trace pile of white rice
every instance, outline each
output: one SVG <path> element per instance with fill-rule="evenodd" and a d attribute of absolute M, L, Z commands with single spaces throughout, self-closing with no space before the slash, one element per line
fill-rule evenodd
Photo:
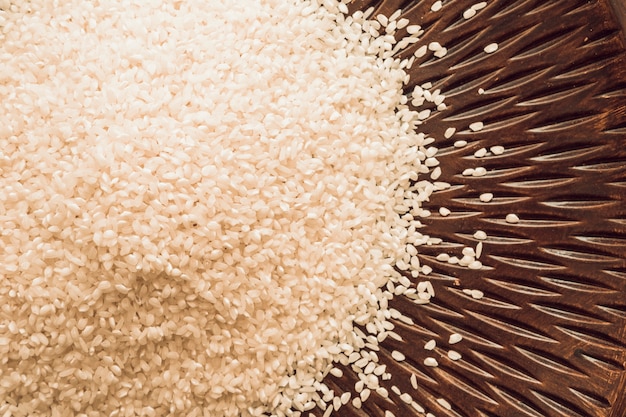
<path fill-rule="evenodd" d="M 427 301 L 433 290 L 395 272 L 394 266 L 420 274 L 416 247 L 430 240 L 419 232 L 419 217 L 429 214 L 419 206 L 438 186 L 421 177 L 437 164 L 431 138 L 416 132 L 420 116 L 409 109 L 402 91 L 409 62 L 391 58 L 396 28 L 409 24 L 396 16 L 370 21 L 361 12 L 346 18 L 347 7 L 331 0 L 215 0 L 0 0 L 0 367 L 0 416 L 225 416 L 296 415 L 335 400 L 322 380 L 336 362 L 374 361 L 377 344 L 393 333 L 387 301 L 396 293 Z M 370 371 L 361 387 L 377 388 L 378 376 Z M 418 41 L 412 35 L 400 47 Z"/>

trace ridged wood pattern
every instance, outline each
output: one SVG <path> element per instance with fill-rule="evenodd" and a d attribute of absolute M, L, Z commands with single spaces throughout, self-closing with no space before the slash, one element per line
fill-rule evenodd
<path fill-rule="evenodd" d="M 351 7 L 365 9 L 372 5 L 387 15 L 401 7 L 403 15 L 426 30 L 421 43 L 401 53 L 407 56 L 423 43 L 438 41 L 449 50 L 442 60 L 426 55 L 411 69 L 411 85 L 431 82 L 446 95 L 447 110 L 432 115 L 420 129 L 436 137 L 444 180 L 453 187 L 434 196 L 427 206 L 435 214 L 425 221 L 425 233 L 444 239 L 441 245 L 421 248 L 422 263 L 434 267 L 430 277 L 437 295 L 429 305 L 418 306 L 399 296 L 392 305 L 414 320 L 414 326 L 396 322 L 402 342 L 387 338 L 379 355 L 394 377 L 383 384 L 389 392 L 388 400 L 374 393 L 359 411 L 348 404 L 332 415 L 351 416 L 383 416 L 386 409 L 398 416 L 421 415 L 390 390 L 395 385 L 436 416 L 491 417 L 626 417 L 626 50 L 623 34 L 607 0 L 488 0 L 488 6 L 468 21 L 461 14 L 478 1 L 445 0 L 439 13 L 429 11 L 433 1 L 390 1 L 356 1 Z M 438 254 L 460 255 L 461 248 L 478 244 L 473 235 L 477 229 L 487 232 L 481 257 L 484 267 L 476 271 L 435 260 Z M 327 379 L 337 392 L 352 390 L 356 376 L 347 368 L 343 377 Z M 476 158 L 474 151 L 502 144 L 505 153 Z M 462 170 L 482 166 L 489 172 L 483 177 L 461 176 Z M 457 331 L 465 339 L 451 348 L 447 337 Z M 389 357 L 392 350 L 405 352 L 407 360 L 399 363 Z M 423 359 L 432 355 L 440 362 L 437 368 L 424 367 Z M 451 361 L 446 354 L 452 348 L 462 354 L 461 361 Z M 476 120 L 485 123 L 482 131 L 473 132 L 467 127 Z M 462 289 L 479 289 L 485 297 L 474 299 Z M 487 55 L 482 48 L 495 41 L 500 49 Z M 442 138 L 446 127 L 456 127 L 457 133 L 450 139 Z M 433 353 L 422 348 L 430 338 L 438 342 Z M 495 194 L 492 202 L 482 203 L 478 197 L 487 192 Z M 436 214 L 442 205 L 453 211 L 447 218 Z M 436 401 L 444 397 L 453 407 L 449 412 Z M 519 223 L 506 223 L 508 213 L 518 214 Z M 453 148 L 454 140 L 467 140 L 465 148 Z M 417 375 L 418 390 L 411 388 L 410 374 Z"/>

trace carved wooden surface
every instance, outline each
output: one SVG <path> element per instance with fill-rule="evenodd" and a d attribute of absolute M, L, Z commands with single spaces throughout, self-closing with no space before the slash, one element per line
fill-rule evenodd
<path fill-rule="evenodd" d="M 447 110 L 433 115 L 421 128 L 436 137 L 443 174 L 441 179 L 452 184 L 451 189 L 437 194 L 428 205 L 434 215 L 426 221 L 425 233 L 444 239 L 440 246 L 421 247 L 423 262 L 434 267 L 430 276 L 437 294 L 431 305 L 417 306 L 400 297 L 394 300 L 394 307 L 413 318 L 415 325 L 396 324 L 404 342 L 387 339 L 380 355 L 394 376 L 385 385 L 390 394 L 387 400 L 374 393 L 360 411 L 344 405 L 336 415 L 383 416 L 386 409 L 398 416 L 421 415 L 390 391 L 394 384 L 436 416 L 493 417 L 542 417 L 546 416 L 623 417 L 626 413 L 626 48 L 617 15 L 607 0 L 493 0 L 473 18 L 466 21 L 461 14 L 478 1 L 446 0 L 438 13 L 429 12 L 434 0 L 422 1 L 357 1 L 352 7 L 363 8 L 373 5 L 386 14 L 402 7 L 403 15 L 426 30 L 421 44 L 436 40 L 449 49 L 443 60 L 427 56 L 411 70 L 412 83 L 431 82 L 446 95 Z M 434 259 L 440 252 L 458 256 L 463 246 L 477 246 L 473 234 L 477 230 L 484 230 L 489 237 L 483 242 L 483 270 L 474 271 Z M 457 331 L 465 339 L 453 347 L 463 358 L 455 362 L 447 359 L 448 336 Z M 329 381 L 339 392 L 353 387 L 355 376 L 348 371 L 343 378 Z M 475 150 L 503 145 L 505 153 L 475 158 Z M 461 176 L 462 170 L 482 166 L 489 172 L 483 177 Z M 388 356 L 393 349 L 407 353 L 407 361 L 398 364 Z M 437 368 L 426 368 L 422 362 L 429 355 L 440 361 Z M 462 289 L 477 289 L 485 293 L 482 299 L 471 298 Z M 422 348 L 430 338 L 437 339 L 437 348 L 431 353 Z M 485 129 L 474 133 L 467 127 L 475 121 L 483 121 Z M 458 131 L 450 140 L 443 139 L 443 131 L 451 125 Z M 482 48 L 495 41 L 500 46 L 494 54 L 486 54 Z M 452 406 L 452 412 L 443 408 L 435 399 L 444 397 Z M 478 195 L 489 192 L 495 195 L 490 203 L 481 202 Z M 445 218 L 436 214 L 442 205 L 453 212 Z M 508 213 L 518 214 L 519 223 L 506 223 Z M 417 374 L 418 390 L 411 388 L 410 374 Z M 465 148 L 453 148 L 454 140 L 467 140 Z"/>

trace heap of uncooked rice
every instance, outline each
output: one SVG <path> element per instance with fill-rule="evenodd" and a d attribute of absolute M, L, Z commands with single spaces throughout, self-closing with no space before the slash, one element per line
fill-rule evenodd
<path fill-rule="evenodd" d="M 1 0 L 0 10 L 0 416 L 223 416 L 296 415 L 323 402 L 324 378 L 333 364 L 385 338 L 392 329 L 386 285 L 390 280 L 418 299 L 413 283 L 395 272 L 394 265 L 419 272 L 415 248 L 429 239 L 418 232 L 421 206 L 436 186 L 417 177 L 436 165 L 430 138 L 415 132 L 419 114 L 408 109 L 402 90 L 407 62 L 392 58 L 395 27 L 408 25 L 406 21 L 369 21 L 362 12 L 346 18 L 346 5 L 330 0 L 199 0 Z M 354 324 L 364 325 L 371 334 L 368 338 Z M 413 35 L 402 46 L 418 41 Z"/>

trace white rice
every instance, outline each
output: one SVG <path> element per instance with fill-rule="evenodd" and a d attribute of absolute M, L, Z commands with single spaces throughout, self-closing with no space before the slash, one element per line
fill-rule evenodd
<path fill-rule="evenodd" d="M 448 351 L 448 356 L 451 360 L 456 361 L 460 359 L 462 357 L 460 353 L 456 351 L 452 350 Z"/>
<path fill-rule="evenodd" d="M 484 126 L 483 122 L 482 122 L 478 121 L 480 122 L 474 122 L 469 125 L 469 127 L 471 131 L 476 132 L 482 130 Z"/>
<path fill-rule="evenodd" d="M 395 27 L 406 27 L 410 35 L 422 30 L 398 19 L 400 12 L 370 22 L 362 12 L 346 18 L 346 4 L 325 0 L 324 7 L 307 0 L 130 0 L 6 2 L 0 2 L 0 174 L 0 319 L 0 415 L 76 415 L 181 415 L 242 416 L 279 415 L 322 407 L 325 417 L 350 400 L 350 396 L 337 396 L 323 383 L 323 377 L 364 347 L 376 350 L 379 334 L 401 340 L 385 314 L 387 297 L 381 287 L 399 276 L 392 267 L 399 261 L 420 267 L 417 257 L 406 252 L 407 244 L 420 245 L 407 231 L 421 228 L 419 217 L 430 214 L 419 205 L 444 185 L 415 180 L 438 165 L 431 141 L 415 129 L 430 113 L 409 110 L 403 91 L 408 63 L 392 58 Z M 370 374 L 358 401 L 379 387 L 377 375 Z M 425 96 L 444 109 L 443 97 L 423 84 Z M 352 324 L 356 316 L 360 325 L 379 323 L 368 337 Z M 431 284 L 423 294 L 435 296 Z"/>
<path fill-rule="evenodd" d="M 478 240 L 483 240 L 487 239 L 487 233 L 481 230 L 479 230 L 474 233 L 473 237 Z"/>
<path fill-rule="evenodd" d="M 399 362 L 403 361 L 405 360 L 405 356 L 402 352 L 395 350 L 393 350 L 391 355 L 393 359 L 394 359 Z"/>
<path fill-rule="evenodd" d="M 470 19 L 475 16 L 477 12 L 476 11 L 474 8 L 468 8 L 470 9 L 466 9 L 463 13 L 463 18 L 467 20 Z"/>
<path fill-rule="evenodd" d="M 424 349 L 430 351 L 435 349 L 436 345 L 436 341 L 434 339 L 430 339 L 424 346 Z"/>
<path fill-rule="evenodd" d="M 424 361 L 424 365 L 428 366 L 429 367 L 437 367 L 438 365 L 438 363 L 436 359 L 432 357 L 427 357 Z"/>
<path fill-rule="evenodd" d="M 461 334 L 457 333 L 452 333 L 449 337 L 448 343 L 450 344 L 454 344 L 458 343 L 463 340 L 463 338 Z"/>
<path fill-rule="evenodd" d="M 496 52 L 498 49 L 498 44 L 496 43 L 492 43 L 484 47 L 484 52 L 488 54 L 490 54 Z"/>
<path fill-rule="evenodd" d="M 445 409 L 447 410 L 451 410 L 452 408 L 449 402 L 443 398 L 439 398 L 435 401 Z"/>
<path fill-rule="evenodd" d="M 482 202 L 488 203 L 488 202 L 492 201 L 494 196 L 493 193 L 482 193 L 481 195 L 480 193 L 479 200 Z"/>
<path fill-rule="evenodd" d="M 437 0 L 436 2 L 431 5 L 431 11 L 436 12 L 440 11 L 442 8 L 443 4 L 441 0 Z"/>
<path fill-rule="evenodd" d="M 506 215 L 505 220 L 508 223 L 514 224 L 518 223 L 520 219 L 519 219 L 518 215 L 514 214 L 515 213 L 511 213 Z"/>

